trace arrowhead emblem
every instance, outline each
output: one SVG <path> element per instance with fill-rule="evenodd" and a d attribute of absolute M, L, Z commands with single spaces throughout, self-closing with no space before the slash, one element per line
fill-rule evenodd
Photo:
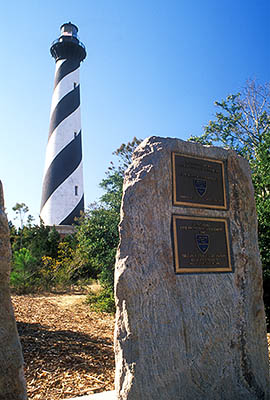
<path fill-rule="evenodd" d="M 202 197 L 205 195 L 207 188 L 207 184 L 206 180 L 202 179 L 195 179 L 193 180 L 194 186 L 198 194 Z"/>
<path fill-rule="evenodd" d="M 198 247 L 200 251 L 204 254 L 206 253 L 209 247 L 209 235 L 205 234 L 196 234 L 196 242 Z"/>

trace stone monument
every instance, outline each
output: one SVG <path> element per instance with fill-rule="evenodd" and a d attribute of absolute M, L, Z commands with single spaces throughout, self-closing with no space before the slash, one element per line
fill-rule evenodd
<path fill-rule="evenodd" d="M 11 257 L 11 251 L 9 237 L 9 231 L 7 218 L 4 209 L 4 200 L 1 180 L 0 183 L 0 400 L 23 400 L 27 399 L 25 383 L 23 371 L 23 358 L 15 321 L 11 300 L 9 286 L 10 263 Z"/>
<path fill-rule="evenodd" d="M 168 138 L 150 137 L 141 143 L 134 153 L 133 162 L 125 175 L 120 227 L 120 244 L 116 258 L 115 289 L 117 306 L 115 336 L 116 366 L 116 398 L 122 400 L 232 400 L 270 399 L 268 358 L 264 306 L 262 296 L 262 273 L 257 240 L 257 223 L 253 189 L 248 162 L 233 151 Z"/>

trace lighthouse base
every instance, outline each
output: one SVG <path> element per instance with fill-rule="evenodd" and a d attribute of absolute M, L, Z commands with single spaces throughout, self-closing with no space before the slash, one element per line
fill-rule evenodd
<path fill-rule="evenodd" d="M 55 225 L 55 228 L 60 235 L 61 239 L 66 236 L 71 235 L 75 232 L 75 230 L 74 226 L 70 225 Z"/>

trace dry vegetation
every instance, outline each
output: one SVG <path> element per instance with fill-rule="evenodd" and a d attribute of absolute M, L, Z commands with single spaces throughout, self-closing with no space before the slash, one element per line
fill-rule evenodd
<path fill-rule="evenodd" d="M 46 296 L 12 296 L 13 303 L 25 361 L 25 373 L 27 381 L 28 395 L 31 400 L 60 400 L 113 389 L 114 373 L 113 328 L 114 323 L 113 316 L 106 314 L 99 314 L 89 311 L 89 307 L 83 303 L 83 295 L 48 295 Z"/>

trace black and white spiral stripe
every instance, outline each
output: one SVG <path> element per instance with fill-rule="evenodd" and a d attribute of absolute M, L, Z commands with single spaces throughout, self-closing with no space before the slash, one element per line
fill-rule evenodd
<path fill-rule="evenodd" d="M 41 206 L 41 217 L 46 225 L 70 225 L 74 222 L 74 218 L 80 216 L 80 211 L 84 209 L 83 181 L 82 160 L 81 125 L 80 108 L 80 96 L 79 73 L 80 61 L 72 59 L 61 59 L 56 62 L 55 85 L 52 100 L 49 135 L 47 147 L 44 176 Z"/>

